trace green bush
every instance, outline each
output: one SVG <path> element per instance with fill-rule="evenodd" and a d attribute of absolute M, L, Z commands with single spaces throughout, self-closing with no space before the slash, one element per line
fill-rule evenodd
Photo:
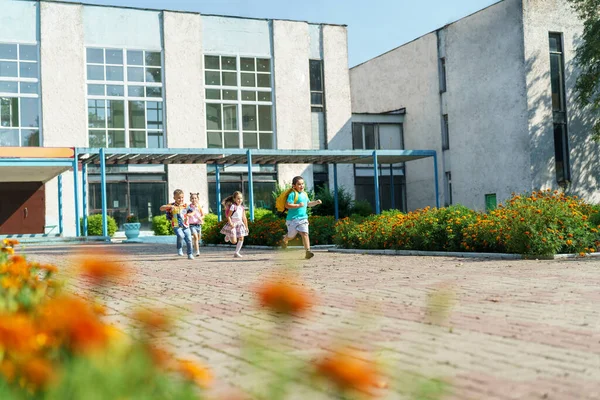
<path fill-rule="evenodd" d="M 172 227 L 171 222 L 167 220 L 166 215 L 162 215 L 154 216 L 152 219 L 152 229 L 155 236 L 175 235 Z"/>
<path fill-rule="evenodd" d="M 316 199 L 321 199 L 322 204 L 312 208 L 312 215 L 319 216 L 335 216 L 335 208 L 334 193 L 326 186 L 322 186 L 317 192 L 314 197 Z M 353 212 L 352 208 L 353 204 L 352 195 L 342 187 L 338 187 L 338 204 L 339 218 L 344 218 L 350 216 Z"/>
<path fill-rule="evenodd" d="M 102 214 L 96 214 L 88 216 L 88 236 L 102 236 Z M 107 216 L 107 229 L 109 237 L 111 237 L 114 235 L 118 228 L 117 224 L 114 218 L 110 216 Z M 80 218 L 80 228 L 83 235 L 83 218 Z"/>
<path fill-rule="evenodd" d="M 371 204 L 366 200 L 362 200 L 358 201 L 355 201 L 351 209 L 351 214 L 365 217 L 369 216 L 374 213 L 373 212 Z"/>
<path fill-rule="evenodd" d="M 264 218 L 269 218 L 276 217 L 276 216 L 272 210 L 263 208 L 255 208 L 254 210 L 254 214 L 255 220 L 260 220 Z M 246 216 L 248 220 L 249 222 L 250 220 L 250 212 L 248 208 L 246 210 Z"/>

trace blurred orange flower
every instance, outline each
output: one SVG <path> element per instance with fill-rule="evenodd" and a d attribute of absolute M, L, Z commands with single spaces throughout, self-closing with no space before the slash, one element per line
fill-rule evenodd
<path fill-rule="evenodd" d="M 95 255 L 93 256 L 84 258 L 81 264 L 81 274 L 91 279 L 95 285 L 102 284 L 108 279 L 122 277 L 126 275 L 127 271 L 125 267 L 112 260 L 105 258 L 107 256 Z"/>
<path fill-rule="evenodd" d="M 36 349 L 36 341 L 35 339 L 36 331 L 33 322 L 26 314 L 9 314 L 0 316 L 0 347 L 12 351 L 24 353 L 28 353 Z"/>
<path fill-rule="evenodd" d="M 163 314 L 158 310 L 139 309 L 133 314 L 133 318 L 141 322 L 145 330 L 162 330 L 167 329 L 171 326 L 171 321 L 168 317 Z"/>
<path fill-rule="evenodd" d="M 290 279 L 281 279 L 273 281 L 269 281 L 265 283 L 256 290 L 261 306 L 268 308 L 276 312 L 287 314 L 292 314 L 301 313 L 309 309 L 311 305 L 310 297 L 309 293 L 298 284 Z"/>
<path fill-rule="evenodd" d="M 207 388 L 211 383 L 213 379 L 212 372 L 211 374 L 210 370 L 191 361 L 187 360 L 178 360 L 178 371 L 187 379 L 194 382 L 200 387 Z"/>
<path fill-rule="evenodd" d="M 15 239 L 3 239 L 3 245 L 6 246 L 10 247 L 14 247 L 14 246 L 19 244 L 19 241 Z"/>
<path fill-rule="evenodd" d="M 22 372 L 24 377 L 28 382 L 32 384 L 37 388 L 45 386 L 55 377 L 55 372 L 53 367 L 51 363 L 47 360 L 39 358 L 34 358 L 27 361 L 22 368 Z"/>
<path fill-rule="evenodd" d="M 349 349 L 342 349 L 342 350 L 320 360 L 315 365 L 318 372 L 336 385 L 341 391 L 356 391 L 375 396 L 374 389 L 387 387 L 387 383 L 381 378 L 375 364 L 371 361 L 365 358 L 365 354 Z"/>

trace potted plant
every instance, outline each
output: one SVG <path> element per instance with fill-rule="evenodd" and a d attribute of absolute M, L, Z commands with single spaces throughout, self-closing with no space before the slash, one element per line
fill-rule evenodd
<path fill-rule="evenodd" d="M 123 228 L 127 239 L 136 239 L 139 235 L 141 225 L 137 216 L 130 214 L 126 219 L 126 223 L 123 224 Z"/>

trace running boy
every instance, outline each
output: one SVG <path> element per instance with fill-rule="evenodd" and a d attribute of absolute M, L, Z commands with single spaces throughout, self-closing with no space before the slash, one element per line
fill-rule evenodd
<path fill-rule="evenodd" d="M 191 238 L 191 232 L 189 226 L 188 218 L 187 214 L 190 209 L 184 202 L 184 192 L 180 189 L 176 189 L 173 194 L 174 198 L 174 202 L 160 207 L 160 211 L 166 211 L 167 219 L 171 221 L 174 231 L 177 236 L 177 250 L 179 256 L 183 256 L 183 249 L 182 240 L 185 240 L 187 249 L 187 255 L 190 260 L 194 259 Z"/>
<path fill-rule="evenodd" d="M 289 195 L 287 199 L 286 206 L 288 210 L 286 221 L 288 232 L 282 239 L 282 248 L 287 248 L 288 241 L 294 239 L 298 233 L 301 235 L 303 244 L 305 249 L 305 258 L 309 259 L 313 257 L 314 253 L 310 251 L 309 228 L 307 209 L 309 207 L 313 207 L 322 203 L 322 200 L 309 201 L 308 196 L 304 190 L 305 186 L 304 179 L 300 176 L 295 176 L 292 181 L 293 190 Z"/>

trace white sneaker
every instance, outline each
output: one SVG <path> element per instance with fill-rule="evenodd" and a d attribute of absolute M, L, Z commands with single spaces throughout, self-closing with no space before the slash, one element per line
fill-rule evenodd
<path fill-rule="evenodd" d="M 189 260 L 193 260 L 194 258 L 195 257 L 191 254 L 189 254 L 188 257 Z"/>
<path fill-rule="evenodd" d="M 182 250 L 178 250 L 178 256 L 184 256 L 183 250 L 181 249 Z"/>
<path fill-rule="evenodd" d="M 197 257 L 201 256 L 200 255 L 200 252 L 199 251 L 194 255 Z"/>
<path fill-rule="evenodd" d="M 234 252 L 234 258 L 242 258 L 242 255 L 240 253 L 236 252 L 235 254 Z"/>

